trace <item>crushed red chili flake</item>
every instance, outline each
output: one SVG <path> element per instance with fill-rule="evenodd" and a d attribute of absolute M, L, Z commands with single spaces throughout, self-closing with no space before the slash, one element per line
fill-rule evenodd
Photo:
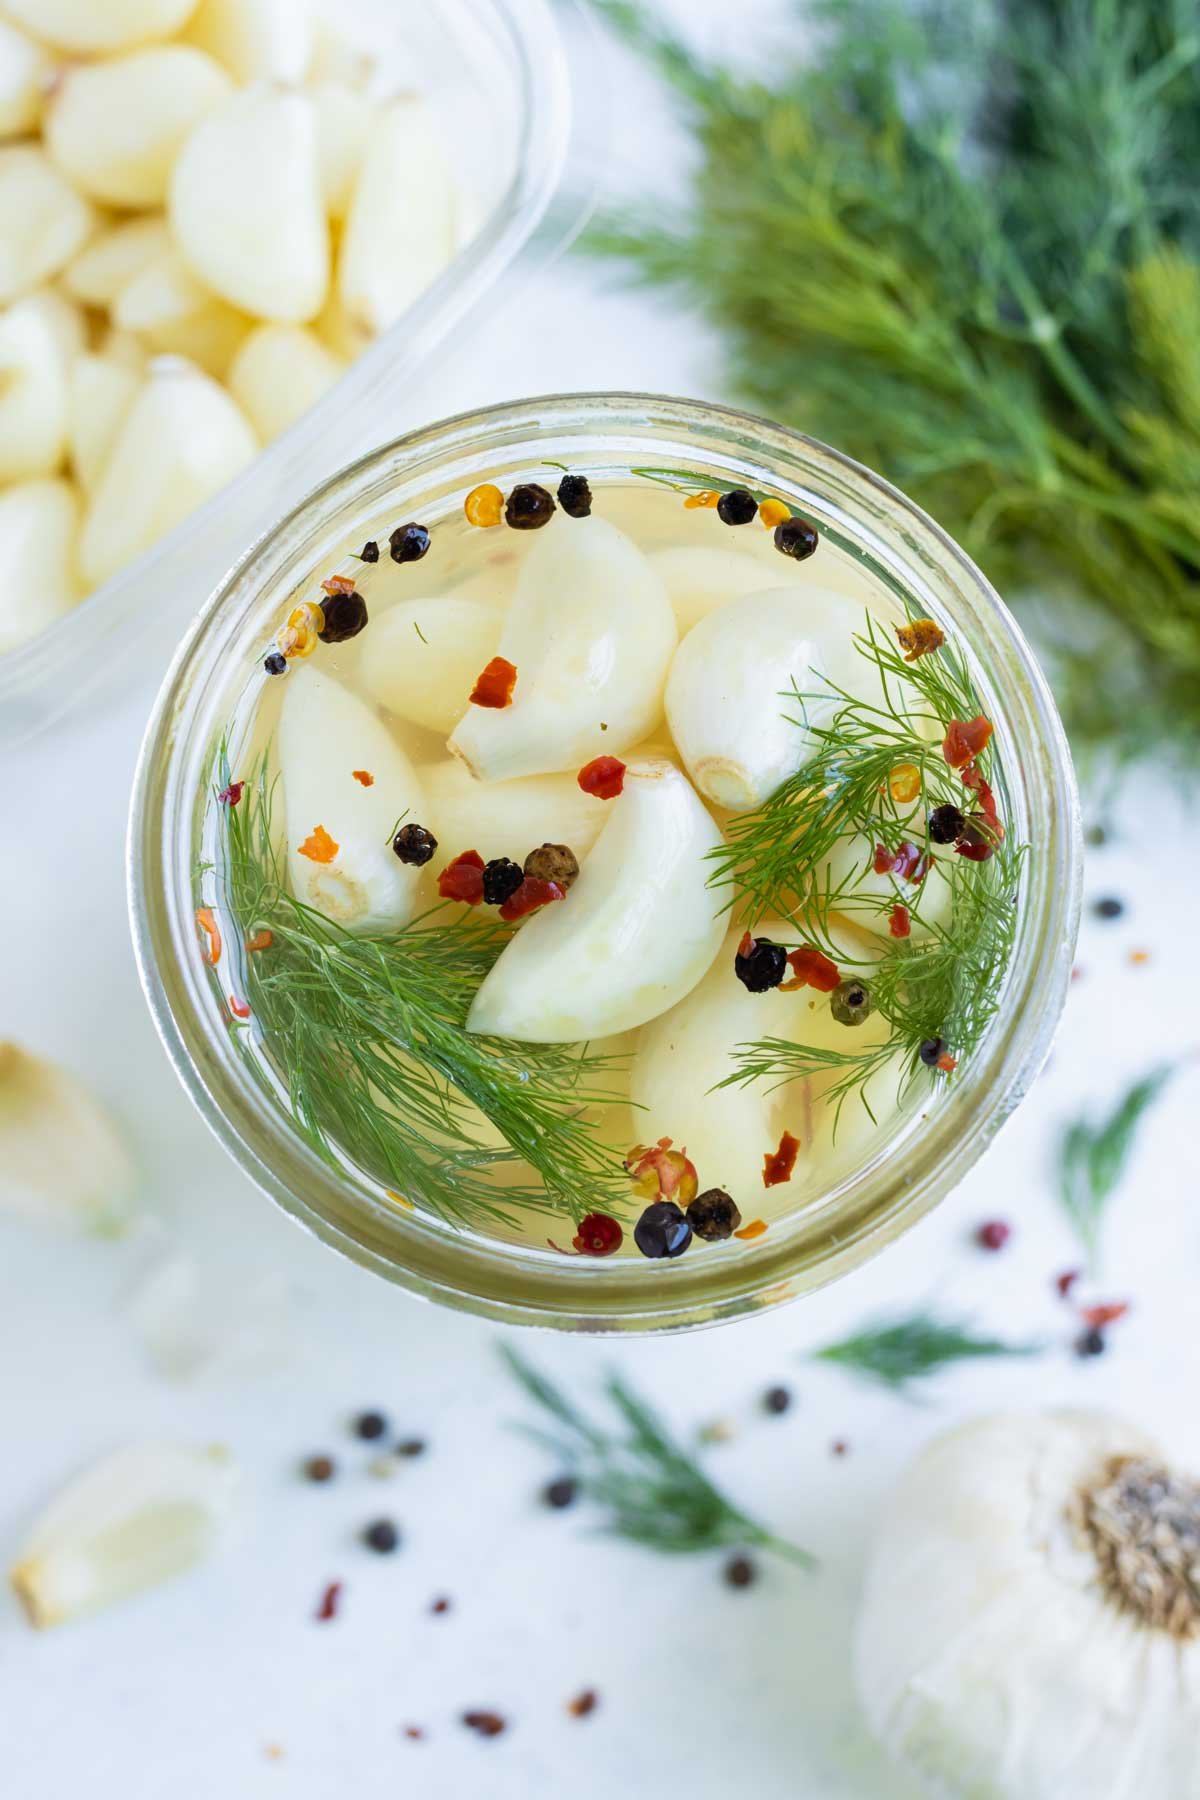
<path fill-rule="evenodd" d="M 206 941 L 202 949 L 203 960 L 211 967 L 215 967 L 220 961 L 222 950 L 221 934 L 212 909 L 207 907 L 200 907 L 195 914 L 196 926 L 204 934 Z"/>
<path fill-rule="evenodd" d="M 478 852 L 472 849 L 464 852 L 450 862 L 439 874 L 437 888 L 441 898 L 460 901 L 469 905 L 479 905 L 483 899 L 483 882 L 484 860 Z"/>
<path fill-rule="evenodd" d="M 338 854 L 339 846 L 323 825 L 318 824 L 307 839 L 298 846 L 298 853 L 318 864 L 330 864 Z"/>
<path fill-rule="evenodd" d="M 768 1228 L 766 1221 L 756 1218 L 743 1227 L 735 1231 L 733 1235 L 739 1240 L 751 1241 L 765 1234 Z"/>
<path fill-rule="evenodd" d="M 335 575 L 328 578 L 320 584 L 322 591 L 330 595 L 339 593 L 350 594 L 356 591 L 354 578 L 342 575 Z"/>
<path fill-rule="evenodd" d="M 935 1067 L 945 1073 L 951 1073 L 958 1067 L 958 1059 L 946 1051 L 937 1057 Z"/>
<path fill-rule="evenodd" d="M 582 1691 L 567 1702 L 566 1709 L 569 1715 L 575 1718 L 583 1718 L 589 1716 L 596 1708 L 599 1702 L 599 1698 L 595 1690 L 587 1689 Z"/>
<path fill-rule="evenodd" d="M 274 942 L 273 932 L 266 928 L 262 928 L 246 940 L 245 945 L 246 950 L 251 953 L 264 951 L 272 946 Z"/>
<path fill-rule="evenodd" d="M 319 1621 L 329 1621 L 338 1616 L 343 1584 L 339 1581 L 332 1581 L 323 1591 L 315 1617 Z"/>
<path fill-rule="evenodd" d="M 513 922 L 553 902 L 565 899 L 565 890 L 556 882 L 526 876 L 510 896 L 498 909 L 499 917 L 506 922 Z"/>
<path fill-rule="evenodd" d="M 889 932 L 892 937 L 898 939 L 909 938 L 911 931 L 911 917 L 908 908 L 902 904 L 898 903 L 892 909 L 889 920 Z"/>
<path fill-rule="evenodd" d="M 231 994 L 228 998 L 228 1003 L 231 1013 L 240 1020 L 248 1020 L 251 1016 L 251 1008 L 247 1002 Z"/>
<path fill-rule="evenodd" d="M 979 715 L 970 721 L 965 722 L 952 720 L 947 723 L 946 734 L 942 747 L 943 756 L 950 768 L 961 769 L 971 762 L 985 747 L 993 734 L 993 727 L 985 716 Z"/>
<path fill-rule="evenodd" d="M 470 703 L 486 708 L 503 709 L 511 704 L 517 680 L 517 669 L 511 662 L 500 656 L 494 656 L 487 664 L 477 679 L 469 697 Z"/>
<path fill-rule="evenodd" d="M 237 805 L 241 800 L 244 788 L 244 781 L 236 781 L 231 783 L 217 795 L 218 803 L 232 807 Z"/>
<path fill-rule="evenodd" d="M 764 1156 L 763 1173 L 763 1187 L 771 1187 L 788 1181 L 793 1173 L 801 1141 L 786 1130 L 782 1134 L 778 1148 Z"/>
<path fill-rule="evenodd" d="M 749 956 L 755 945 L 755 940 L 752 934 L 748 930 L 743 933 L 736 954 L 740 959 Z"/>
<path fill-rule="evenodd" d="M 1055 1284 L 1056 1290 L 1059 1296 L 1064 1299 L 1068 1298 L 1073 1288 L 1081 1277 L 1082 1271 L 1078 1269 L 1071 1269 L 1061 1273 L 1056 1277 Z"/>
<path fill-rule="evenodd" d="M 423 1741 L 425 1737 L 425 1733 L 422 1727 L 414 1725 L 405 1726 L 403 1734 L 407 1740 L 414 1741 Z"/>
<path fill-rule="evenodd" d="M 489 1710 L 474 1710 L 465 1712 L 461 1716 L 461 1723 L 482 1737 L 489 1738 L 500 1735 L 506 1728 L 506 1721 L 501 1714 Z"/>
<path fill-rule="evenodd" d="M 914 663 L 922 656 L 940 648 L 945 643 L 945 634 L 934 620 L 926 618 L 918 618 L 895 628 L 900 647 L 905 652 L 904 661 Z"/>
<path fill-rule="evenodd" d="M 599 1213 L 589 1213 L 580 1222 L 578 1231 L 573 1241 L 573 1247 L 578 1253 L 602 1258 L 613 1253 L 622 1245 L 623 1232 L 619 1222 L 610 1216 Z"/>
<path fill-rule="evenodd" d="M 374 776 L 369 771 L 357 769 L 352 771 L 353 779 L 360 783 L 364 788 L 368 788 L 374 785 Z"/>
<path fill-rule="evenodd" d="M 928 871 L 929 859 L 916 843 L 907 839 L 901 841 L 893 851 L 881 843 L 876 843 L 874 852 L 873 869 L 877 874 L 892 874 L 915 885 L 923 881 Z"/>
<path fill-rule="evenodd" d="M 1086 1325 L 1093 1329 L 1101 1329 L 1123 1318 L 1129 1311 L 1129 1302 L 1108 1302 L 1084 1307 L 1080 1309 L 1080 1316 Z"/>
<path fill-rule="evenodd" d="M 793 978 L 780 984 L 780 992 L 787 992 L 808 986 L 825 993 L 831 993 L 840 985 L 841 975 L 836 965 L 816 947 L 805 945 L 789 953 L 787 960 L 793 971 Z"/>
<path fill-rule="evenodd" d="M 626 768 L 625 763 L 615 756 L 601 755 L 588 762 L 578 773 L 577 782 L 582 791 L 603 800 L 615 798 L 622 792 Z"/>

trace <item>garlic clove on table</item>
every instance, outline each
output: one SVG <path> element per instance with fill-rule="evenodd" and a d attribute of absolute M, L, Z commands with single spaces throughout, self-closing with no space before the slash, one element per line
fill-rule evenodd
<path fill-rule="evenodd" d="M 130 1155 L 109 1116 L 88 1089 L 69 1071 L 10 1042 L 0 1042 L 0 1213 L 11 1213 L 39 1223 L 106 1233 L 118 1232 L 130 1218 L 135 1181 Z M 19 487 L 0 497 L 0 540 L 3 544 L 4 515 L 22 491 Z M 45 483 L 30 487 L 66 489 L 66 483 Z M 40 516 L 43 523 L 53 523 L 48 511 Z M 5 641 L 0 623 L 0 649 Z"/>

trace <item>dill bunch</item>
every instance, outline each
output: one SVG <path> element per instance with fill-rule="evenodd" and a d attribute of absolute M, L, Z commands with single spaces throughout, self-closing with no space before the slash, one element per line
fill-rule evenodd
<path fill-rule="evenodd" d="M 615 1061 L 569 1045 L 516 1043 L 466 1032 L 465 1022 L 474 994 L 510 936 L 498 923 L 461 918 L 443 924 L 427 913 L 388 937 L 358 937 L 297 900 L 288 890 L 272 822 L 272 792 L 264 762 L 236 805 L 223 807 L 223 864 L 214 872 L 243 933 L 271 931 L 271 947 L 245 957 L 246 995 L 257 1030 L 238 1036 L 256 1079 L 269 1086 L 259 1047 L 286 1085 L 295 1127 L 323 1160 L 338 1168 L 346 1157 L 387 1189 L 461 1227 L 508 1223 L 526 1208 L 576 1220 L 600 1204 L 615 1212 L 629 1206 L 629 1186 L 616 1153 L 601 1141 L 592 1112 L 618 1098 L 608 1085 Z M 497 1186 L 494 1177 L 524 1163 L 535 1173 Z M 223 756 L 218 781 L 227 789 L 230 769 Z"/>
<path fill-rule="evenodd" d="M 851 1335 L 811 1353 L 813 1359 L 833 1363 L 899 1393 L 955 1362 L 974 1359 L 1034 1355 L 1042 1348 L 1037 1343 L 1016 1344 L 978 1334 L 973 1328 L 925 1313 L 870 1324 Z"/>
<path fill-rule="evenodd" d="M 1062 1204 L 1080 1240 L 1093 1272 L 1098 1262 L 1100 1233 L 1107 1204 L 1120 1182 L 1129 1163 L 1141 1122 L 1174 1074 L 1174 1066 L 1164 1064 L 1131 1084 L 1108 1115 L 1095 1123 L 1085 1116 L 1075 1119 L 1064 1132 L 1059 1149 L 1059 1190 Z"/>
<path fill-rule="evenodd" d="M 1005 592 L 1034 594 L 1076 744 L 1112 743 L 1136 753 L 1164 737 L 1200 749 L 1200 184 L 1200 18 L 1188 0 L 814 0 L 803 7 L 807 62 L 778 57 L 769 83 L 740 78 L 702 62 L 630 0 L 595 0 L 601 15 L 656 62 L 680 97 L 699 149 L 690 200 L 673 214 L 660 203 L 605 221 L 584 240 L 594 253 L 620 259 L 643 279 L 673 287 L 723 332 L 731 388 L 750 405 L 835 443 L 902 485 L 964 543 Z"/>

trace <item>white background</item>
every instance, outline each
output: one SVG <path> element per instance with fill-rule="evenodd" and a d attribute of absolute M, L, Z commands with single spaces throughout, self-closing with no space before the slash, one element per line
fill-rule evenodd
<path fill-rule="evenodd" d="M 719 1415 L 738 1428 L 709 1465 L 747 1507 L 821 1557 L 816 1575 L 765 1565 L 757 1587 L 733 1593 L 710 1558 L 670 1560 L 592 1535 L 586 1512 L 548 1514 L 536 1492 L 556 1468 L 509 1427 L 526 1410 L 497 1365 L 498 1329 L 421 1305 L 310 1243 L 242 1179 L 191 1111 L 154 1037 L 135 978 L 124 910 L 122 843 L 132 763 L 154 680 L 120 704 L 7 758 L 0 787 L 0 1030 L 90 1077 L 130 1131 L 152 1221 L 123 1246 L 45 1236 L 0 1220 L 0 1562 L 8 1563 L 46 1496 L 95 1453 L 150 1436 L 229 1444 L 245 1474 L 231 1545 L 197 1573 L 84 1624 L 36 1637 L 0 1594 L 0 1792 L 17 1800 L 316 1797 L 471 1796 L 756 1795 L 757 1800 L 901 1800 L 913 1792 L 866 1739 L 853 1696 L 848 1649 L 862 1562 L 894 1475 L 921 1442 L 951 1420 L 994 1405 L 1098 1404 L 1130 1412 L 1185 1459 L 1200 1460 L 1196 1407 L 1196 1070 L 1185 1067 L 1147 1127 L 1135 1174 L 1112 1206 L 1102 1292 L 1134 1302 L 1103 1360 L 1071 1356 L 1072 1318 L 1052 1294 L 1053 1275 L 1079 1259 L 1055 1200 L 1052 1156 L 1062 1124 L 1082 1106 L 1106 1107 L 1134 1073 L 1195 1048 L 1196 826 L 1169 780 L 1149 774 L 1131 784 L 1089 869 L 1089 894 L 1118 893 L 1129 909 L 1115 925 L 1087 921 L 1060 1045 L 1030 1099 L 954 1197 L 885 1257 L 821 1296 L 729 1329 L 616 1350 L 577 1339 L 522 1340 L 584 1401 L 616 1362 L 687 1432 Z M 705 332 L 655 299 L 618 292 L 610 272 L 573 260 L 521 287 L 510 282 L 412 399 L 410 422 L 522 392 L 617 386 L 720 396 L 720 370 Z M 947 1373 L 913 1406 L 801 1358 L 881 1310 L 928 1304 L 1011 1337 L 1046 1338 L 1044 1357 Z M 138 1328 L 136 1297 L 165 1248 L 197 1283 L 176 1324 L 234 1347 L 184 1380 L 165 1373 Z M 349 1414 L 376 1404 L 430 1449 L 386 1484 L 365 1473 L 370 1454 L 346 1434 Z M 630 74 L 625 181 L 664 116 Z M 381 1512 L 401 1521 L 404 1549 L 388 1560 L 361 1549 L 355 1531 Z M 503 1738 L 482 1743 L 456 1723 L 470 1707 L 499 1709 L 512 1723 Z M 340 1458 L 341 1478 L 322 1489 L 297 1480 L 297 1461 L 322 1448 Z M 990 1257 L 971 1242 L 978 1221 L 995 1215 L 1016 1227 L 1006 1252 Z M 314 1622 L 320 1589 L 335 1577 L 346 1584 L 341 1618 Z M 797 1403 L 778 1420 L 762 1414 L 760 1391 L 782 1379 Z M 568 1718 L 563 1703 L 585 1686 L 602 1697 L 589 1720 Z M 455 1603 L 440 1619 L 427 1610 L 439 1592 Z"/>

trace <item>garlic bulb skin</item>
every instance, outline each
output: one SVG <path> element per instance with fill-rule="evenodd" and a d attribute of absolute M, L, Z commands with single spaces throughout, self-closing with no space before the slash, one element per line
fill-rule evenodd
<path fill-rule="evenodd" d="M 566 897 L 533 914 L 505 948 L 477 992 L 467 1023 L 467 1030 L 535 1042 L 576 1042 L 630 1030 L 663 1012 L 690 991 L 709 969 L 726 932 L 717 901 L 706 887 L 708 853 L 720 840 L 720 833 L 683 775 L 670 764 L 649 761 L 628 766 L 623 793 L 608 804 L 610 817 Z"/>
<path fill-rule="evenodd" d="M 1159 1593 L 1163 1572 L 1155 1555 L 1132 1547 L 1105 1500 L 1107 1474 L 1120 1459 L 1143 1459 L 1146 1469 L 1165 1473 L 1158 1449 L 1125 1422 L 1096 1412 L 1057 1411 L 980 1418 L 939 1437 L 909 1466 L 892 1497 L 869 1564 L 856 1630 L 856 1678 L 862 1705 L 879 1740 L 942 1800 L 1146 1800 L 1195 1800 L 1200 1790 L 1200 1636 L 1179 1636 L 1119 1601 L 1099 1543 L 1126 1558 L 1132 1594 Z M 1182 1508 L 1200 1530 L 1200 1486 L 1181 1482 Z M 1107 1515 L 1102 1536 L 1087 1526 L 1098 1489 Z M 1189 1559 L 1185 1540 L 1167 1531 L 1165 1554 Z M 1194 1586 L 1187 1616 L 1200 1626 Z M 1162 1533 L 1148 1507 L 1143 1524 Z"/>
<path fill-rule="evenodd" d="M 364 681 L 375 700 L 393 714 L 444 736 L 452 730 L 478 675 L 496 653 L 505 619 L 501 610 L 482 601 L 463 598 L 424 597 L 403 601 L 389 609 L 375 629 L 371 658 L 364 668 Z"/>
<path fill-rule="evenodd" d="M 574 777 L 564 774 L 523 777 L 510 782 L 480 783 L 457 759 L 449 759 L 420 769 L 428 817 L 422 821 L 434 832 L 439 844 L 437 868 L 472 847 L 487 861 L 507 854 L 520 861 L 529 851 L 545 842 L 566 844 L 582 863 L 608 820 L 609 804 L 583 792 Z"/>
<path fill-rule="evenodd" d="M 597 515 L 575 520 L 559 512 L 538 533 L 525 558 L 497 652 L 518 669 L 512 704 L 500 710 L 468 705 L 448 745 L 482 781 L 504 780 L 523 775 L 577 770 L 600 753 L 618 754 L 651 734 L 661 718 L 663 685 L 676 640 L 674 616 L 661 581 L 628 536 Z"/>
<path fill-rule="evenodd" d="M 93 1612 L 180 1573 L 206 1556 L 215 1546 L 227 1523 L 236 1487 L 236 1471 L 229 1453 L 219 1447 L 200 1448 L 150 1443 L 116 1452 L 68 1485 L 40 1517 L 10 1577 L 32 1625 L 47 1629 Z"/>
<path fill-rule="evenodd" d="M 0 1042 L 0 1213 L 12 1213 L 38 1224 L 109 1234 L 119 1231 L 130 1219 L 135 1181 L 132 1161 L 110 1117 L 88 1089 L 68 1070 L 11 1042 Z M 21 490 L 14 489 L 0 498 L 0 518 Z M 64 488 L 66 484 L 37 484 Z"/>
<path fill-rule="evenodd" d="M 76 493 L 70 483 L 61 479 L 38 479 L 6 485 L 0 492 L 0 567 L 12 570 L 37 568 L 36 582 L 7 581 L 0 592 L 0 654 L 17 647 L 67 613 L 83 596 L 73 563 L 79 516 Z M 3 1104 L 3 1049 L 0 1045 L 0 1108 Z M 5 1172 L 0 1165 L 0 1196 L 6 1187 Z"/>
<path fill-rule="evenodd" d="M 289 876 L 295 897 L 339 924 L 361 931 L 405 925 L 413 913 L 421 870 L 401 862 L 390 848 L 395 821 L 404 813 L 411 821 L 422 821 L 423 803 L 419 780 L 409 761 L 373 711 L 338 682 L 309 665 L 293 664 L 288 676 L 278 735 L 278 752 L 284 792 Z M 321 827 L 338 849 L 329 861 L 316 860 L 299 849 Z M 368 786 L 355 779 L 355 769 L 374 777 Z"/>
<path fill-rule="evenodd" d="M 799 586 L 761 590 L 732 600 L 701 619 L 679 646 L 667 682 L 666 709 L 671 731 L 688 771 L 703 797 L 736 813 L 755 809 L 800 766 L 813 743 L 809 733 L 797 722 L 803 711 L 814 724 L 827 721 L 837 702 L 824 694 L 827 679 L 849 689 L 855 677 L 854 618 L 840 597 L 819 589 Z M 793 685 L 806 697 L 804 704 L 787 698 Z"/>

